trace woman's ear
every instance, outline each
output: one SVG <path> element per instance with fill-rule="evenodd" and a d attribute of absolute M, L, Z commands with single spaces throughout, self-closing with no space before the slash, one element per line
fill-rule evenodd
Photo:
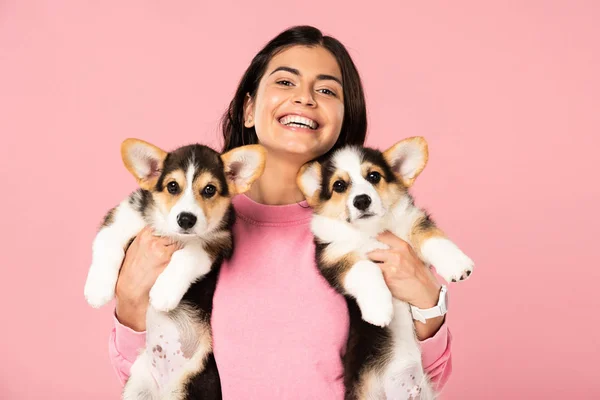
<path fill-rule="evenodd" d="M 249 95 L 251 94 L 247 93 L 246 96 L 244 103 L 244 126 L 247 128 L 252 128 L 254 125 L 254 99 Z"/>

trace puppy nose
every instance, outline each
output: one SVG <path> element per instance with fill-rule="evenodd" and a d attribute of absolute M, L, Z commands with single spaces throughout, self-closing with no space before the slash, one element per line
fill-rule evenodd
<path fill-rule="evenodd" d="M 195 224 L 197 220 L 196 216 L 190 213 L 186 212 L 183 212 L 179 214 L 177 218 L 177 222 L 180 227 L 184 229 L 188 229 L 192 228 Z"/>
<path fill-rule="evenodd" d="M 356 208 L 361 211 L 365 211 L 369 207 L 371 203 L 371 199 L 368 195 L 364 194 L 355 197 L 353 203 L 355 207 Z"/>

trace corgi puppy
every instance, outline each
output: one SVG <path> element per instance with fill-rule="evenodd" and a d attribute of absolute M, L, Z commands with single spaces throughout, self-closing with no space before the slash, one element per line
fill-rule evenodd
<path fill-rule="evenodd" d="M 137 180 L 140 188 L 108 212 L 92 246 L 92 261 L 83 293 L 89 304 L 97 309 L 113 299 L 120 268 L 127 248 L 137 234 L 146 226 L 151 226 L 158 235 L 170 238 L 182 247 L 173 253 L 169 263 L 159 276 L 150 291 L 150 303 L 147 314 L 147 333 L 146 346 L 132 366 L 130 376 L 123 392 L 123 400 L 139 400 L 222 399 L 220 381 L 213 354 L 210 322 L 213 295 L 221 262 L 230 257 L 233 250 L 231 230 L 235 217 L 231 200 L 234 195 L 246 192 L 264 170 L 266 152 L 261 145 L 242 146 L 221 155 L 209 147 L 197 144 L 181 147 L 169 153 L 149 143 L 136 139 L 127 139 L 122 143 L 121 151 L 124 164 Z"/>
<path fill-rule="evenodd" d="M 297 183 L 314 211 L 311 228 L 315 237 L 317 266 L 331 286 L 347 298 L 350 316 L 350 330 L 344 362 L 346 399 L 433 399 L 435 394 L 423 370 L 419 345 L 414 330 L 413 320 L 409 304 L 394 299 L 377 264 L 367 258 L 367 253 L 376 249 L 388 249 L 387 245 L 377 241 L 376 236 L 387 229 L 407 242 L 427 265 L 433 265 L 445 281 L 459 281 L 467 278 L 473 270 L 473 263 L 435 224 L 426 212 L 416 206 L 408 190 L 425 166 L 428 159 L 427 141 L 420 137 L 412 137 L 401 141 L 382 153 L 370 148 L 347 146 L 322 159 L 305 164 L 298 173 Z"/>

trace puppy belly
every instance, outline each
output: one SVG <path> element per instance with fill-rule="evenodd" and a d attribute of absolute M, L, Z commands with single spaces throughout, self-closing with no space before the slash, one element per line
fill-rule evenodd
<path fill-rule="evenodd" d="M 161 392 L 171 384 L 176 381 L 184 371 L 185 367 L 193 355 L 193 351 L 181 345 L 181 332 L 179 332 L 178 327 L 167 315 L 154 311 L 148 311 L 155 314 L 148 320 L 152 322 L 147 332 L 146 347 L 146 351 L 151 372 Z"/>
<path fill-rule="evenodd" d="M 394 305 L 395 312 L 394 319 L 390 325 L 393 333 L 394 347 L 394 352 L 393 357 L 386 367 L 383 380 L 384 391 L 387 399 L 419 399 L 423 400 L 431 398 L 429 394 L 431 391 L 428 379 L 423 370 L 420 349 L 414 330 L 414 326 L 410 309 L 408 304 L 395 300 Z"/>

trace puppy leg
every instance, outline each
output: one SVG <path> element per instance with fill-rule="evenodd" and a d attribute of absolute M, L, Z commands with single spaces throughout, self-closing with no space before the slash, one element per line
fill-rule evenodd
<path fill-rule="evenodd" d="M 441 276 L 448 282 L 454 282 L 467 279 L 473 271 L 474 265 L 473 261 L 459 249 L 457 245 L 447 238 L 446 236 L 425 213 L 422 213 L 414 222 L 411 232 L 410 239 L 413 248 L 419 252 L 423 260 L 436 268 L 437 273 Z"/>
<path fill-rule="evenodd" d="M 159 392 L 154 377 L 152 376 L 150 360 L 148 355 L 145 351 L 138 356 L 131 368 L 131 374 L 124 388 L 122 399 L 125 400 L 160 400 Z"/>
<path fill-rule="evenodd" d="M 176 251 L 173 255 L 170 262 L 165 269 L 159 276 L 150 291 L 150 304 L 157 310 L 165 312 L 172 310 L 177 306 L 193 282 L 201 278 L 211 270 L 213 260 L 200 244 L 196 243 L 192 243 L 186 245 L 183 249 Z"/>
<path fill-rule="evenodd" d="M 393 300 L 392 295 L 384 279 L 382 271 L 374 262 L 367 260 L 360 260 L 352 265 L 345 274 L 342 279 L 342 285 L 348 295 L 354 296 L 361 311 L 363 320 L 374 325 L 382 327 L 387 326 L 393 318 Z"/>
<path fill-rule="evenodd" d="M 84 294 L 87 301 L 91 306 L 97 308 L 109 302 L 114 296 L 116 284 L 125 253 L 125 249 L 129 241 L 145 226 L 145 222 L 139 212 L 134 209 L 127 199 L 110 212 L 106 218 L 105 223 L 96 236 L 92 248 L 92 262 L 88 274 L 84 290 Z"/>

